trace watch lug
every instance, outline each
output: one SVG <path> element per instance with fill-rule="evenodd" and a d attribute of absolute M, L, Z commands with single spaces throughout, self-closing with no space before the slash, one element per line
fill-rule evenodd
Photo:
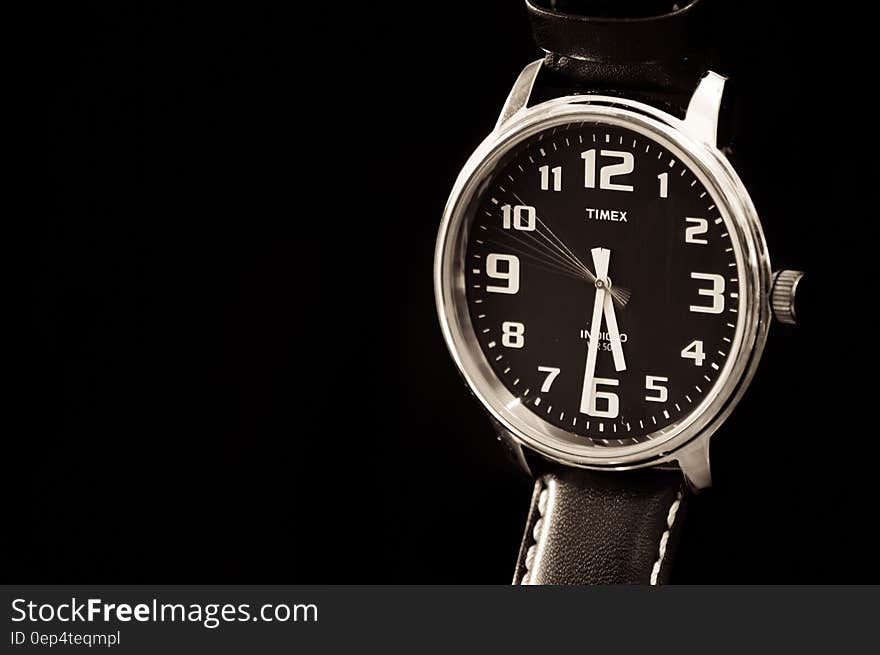
<path fill-rule="evenodd" d="M 542 64 L 543 60 L 537 60 L 527 65 L 519 75 L 513 86 L 503 107 L 495 127 L 496 130 L 500 129 L 502 125 L 508 121 L 516 114 L 526 108 L 529 99 L 537 76 Z"/>
<path fill-rule="evenodd" d="M 691 491 L 696 493 L 710 487 L 712 483 L 709 444 L 709 437 L 703 437 L 685 447 L 677 456 L 677 461 Z"/>
<path fill-rule="evenodd" d="M 515 465 L 530 477 L 533 477 L 522 446 L 511 434 L 508 430 L 501 425 L 498 421 L 493 418 L 492 422 L 495 429 L 497 439 L 504 449 L 509 459 L 513 461 Z"/>
<path fill-rule="evenodd" d="M 708 71 L 700 81 L 690 100 L 683 126 L 683 130 L 692 137 L 713 147 L 717 147 L 717 131 L 725 82 L 727 78 L 712 71 Z"/>

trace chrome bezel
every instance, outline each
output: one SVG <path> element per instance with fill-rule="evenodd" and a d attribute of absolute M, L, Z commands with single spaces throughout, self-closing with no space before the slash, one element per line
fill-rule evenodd
<path fill-rule="evenodd" d="M 434 273 L 436 303 L 444 337 L 457 367 L 478 399 L 515 441 L 557 462 L 587 468 L 633 468 L 654 465 L 675 459 L 675 454 L 698 438 L 708 438 L 728 416 L 752 378 L 766 340 L 769 315 L 770 264 L 758 216 L 744 187 L 722 152 L 689 136 L 681 120 L 648 105 L 625 99 L 587 95 L 558 98 L 521 111 L 490 134 L 470 157 L 458 177 L 446 204 L 436 246 Z M 537 416 L 508 391 L 492 370 L 473 333 L 465 293 L 463 257 L 467 232 L 467 208 L 503 155 L 539 131 L 577 120 L 621 125 L 658 141 L 691 169 L 708 189 L 729 229 L 736 256 L 740 280 L 739 321 L 731 351 L 711 391 L 686 418 L 652 434 L 645 442 L 620 446 L 599 446 L 583 443 L 585 437 L 560 429 Z"/>

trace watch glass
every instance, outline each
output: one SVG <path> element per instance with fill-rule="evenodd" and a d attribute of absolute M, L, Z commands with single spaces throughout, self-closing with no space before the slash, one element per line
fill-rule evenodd
<path fill-rule="evenodd" d="M 739 343 L 738 328 L 744 304 L 739 290 L 743 256 L 731 221 L 706 179 L 685 153 L 650 132 L 620 123 L 578 119 L 544 128 L 513 144 L 496 162 L 466 206 L 460 272 L 472 335 L 495 377 L 530 413 L 590 447 L 632 446 L 663 435 L 690 418 L 728 373 Z"/>

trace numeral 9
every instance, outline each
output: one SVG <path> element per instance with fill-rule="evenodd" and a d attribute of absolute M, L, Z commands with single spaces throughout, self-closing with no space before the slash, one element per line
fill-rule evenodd
<path fill-rule="evenodd" d="M 496 254 L 488 254 L 486 262 L 486 272 L 489 277 L 494 279 L 507 281 L 505 286 L 486 285 L 486 291 L 493 293 L 514 294 L 518 293 L 519 287 L 519 279 L 520 263 L 518 257 L 514 255 Z M 499 270 L 499 264 L 503 264 L 503 270 Z"/>

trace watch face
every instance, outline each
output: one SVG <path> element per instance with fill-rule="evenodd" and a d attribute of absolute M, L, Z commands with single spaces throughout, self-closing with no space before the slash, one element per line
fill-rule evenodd
<path fill-rule="evenodd" d="M 692 415 L 711 396 L 735 355 L 743 300 L 740 291 L 742 256 L 730 219 L 694 165 L 657 136 L 616 123 L 580 119 L 542 129 L 509 148 L 492 167 L 465 210 L 460 262 L 471 334 L 498 381 L 533 416 L 572 435 L 578 443 L 595 447 L 631 446 L 663 435 Z"/>

